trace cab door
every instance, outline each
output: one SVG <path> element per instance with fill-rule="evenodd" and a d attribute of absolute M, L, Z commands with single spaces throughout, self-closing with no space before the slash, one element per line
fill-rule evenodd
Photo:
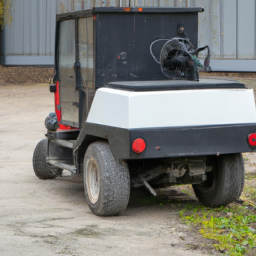
<path fill-rule="evenodd" d="M 76 36 L 77 20 L 73 19 L 71 20 L 67 20 L 59 22 L 58 35 L 58 69 L 59 79 L 60 97 L 61 119 L 61 123 L 69 126 L 79 128 L 79 90 L 76 85 L 76 63 L 77 59 L 76 52 L 77 48 L 76 41 Z"/>

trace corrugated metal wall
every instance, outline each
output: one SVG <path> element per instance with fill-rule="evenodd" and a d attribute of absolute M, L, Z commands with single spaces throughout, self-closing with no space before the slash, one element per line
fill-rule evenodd
<path fill-rule="evenodd" d="M 55 23 L 55 14 L 60 13 L 86 9 L 96 6 L 118 6 L 123 7 L 132 6 L 179 7 L 205 7 L 205 12 L 199 14 L 199 46 L 210 45 L 212 58 L 211 64 L 213 71 L 256 71 L 256 0 L 161 0 L 11 0 L 13 21 L 10 26 L 6 26 L 3 32 L 4 46 L 1 60 L 8 63 L 7 59 L 13 58 L 13 62 L 17 61 L 17 57 L 24 57 L 40 61 L 42 65 L 48 61 L 49 65 L 53 61 Z"/>
<path fill-rule="evenodd" d="M 237 1 L 233 0 L 216 0 L 214 1 L 201 1 L 205 3 L 206 10 L 205 14 L 201 16 L 201 22 L 204 27 L 201 26 L 201 41 L 209 43 L 212 50 L 213 57 L 219 59 L 255 59 L 255 28 L 255 18 L 256 0 L 241 0 Z M 205 23 L 203 17 L 209 16 Z"/>
<path fill-rule="evenodd" d="M 53 65 L 56 16 L 56 0 L 12 0 L 10 6 L 11 10 L 12 22 L 4 27 L 3 34 L 1 64 L 8 65 Z"/>
<path fill-rule="evenodd" d="M 211 66 L 214 71 L 245 71 L 256 72 L 256 0 L 251 0 L 195 0 L 195 5 L 202 6 L 206 9 L 204 13 L 199 14 L 199 44 L 202 45 L 207 44 L 210 46 L 212 59 Z"/>
<path fill-rule="evenodd" d="M 194 4 L 195 0 L 57 0 L 57 13 L 62 13 L 66 12 L 79 10 L 84 9 L 88 9 L 94 7 L 107 7 L 111 6 L 122 7 L 137 7 L 137 6 L 141 7 L 146 6 L 151 7 L 149 6 L 160 7 L 188 7 L 196 5 Z"/>

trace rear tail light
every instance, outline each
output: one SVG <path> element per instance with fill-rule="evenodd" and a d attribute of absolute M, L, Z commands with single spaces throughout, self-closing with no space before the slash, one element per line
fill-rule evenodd
<path fill-rule="evenodd" d="M 256 133 L 252 133 L 254 134 L 249 134 L 248 137 L 248 141 L 251 147 L 252 146 L 256 146 Z"/>
<path fill-rule="evenodd" d="M 135 153 L 141 153 L 145 150 L 146 146 L 146 144 L 144 140 L 140 138 L 139 138 L 135 140 L 134 140 L 132 144 L 132 148 Z"/>

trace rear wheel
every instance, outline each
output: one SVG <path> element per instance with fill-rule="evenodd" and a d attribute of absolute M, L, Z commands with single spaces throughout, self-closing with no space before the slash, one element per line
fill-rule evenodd
<path fill-rule="evenodd" d="M 44 179 L 42 180 L 49 179 L 53 179 L 59 176 L 61 176 L 62 172 L 62 169 L 55 167 L 51 165 L 47 162 L 47 139 L 42 139 L 37 145 L 34 151 L 33 158 L 33 167 L 35 174 L 39 179 Z"/>
<path fill-rule="evenodd" d="M 244 184 L 244 166 L 243 159 L 241 154 L 230 154 L 228 155 L 222 155 L 215 158 L 215 162 L 214 167 L 212 172 L 207 173 L 207 181 L 201 184 L 193 185 L 194 192 L 200 202 L 209 207 L 216 207 L 225 206 L 239 198 L 242 192 Z"/>
<path fill-rule="evenodd" d="M 123 161 L 119 161 L 114 158 L 107 142 L 94 142 L 87 149 L 84 160 L 84 185 L 86 200 L 92 212 L 97 215 L 102 216 L 116 215 L 119 214 L 125 210 L 128 204 L 130 193 L 130 178 L 127 164 Z"/>

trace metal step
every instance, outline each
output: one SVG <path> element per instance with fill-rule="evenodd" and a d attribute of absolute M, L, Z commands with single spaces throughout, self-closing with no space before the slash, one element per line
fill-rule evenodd
<path fill-rule="evenodd" d="M 76 174 L 76 167 L 72 165 L 65 164 L 54 160 L 49 160 L 49 163 L 54 166 L 59 167 L 59 168 L 67 170 L 75 174 Z"/>
<path fill-rule="evenodd" d="M 65 147 L 73 149 L 73 146 L 75 141 L 66 140 L 62 140 L 58 139 L 59 140 L 53 140 L 51 141 L 64 147 Z"/>

